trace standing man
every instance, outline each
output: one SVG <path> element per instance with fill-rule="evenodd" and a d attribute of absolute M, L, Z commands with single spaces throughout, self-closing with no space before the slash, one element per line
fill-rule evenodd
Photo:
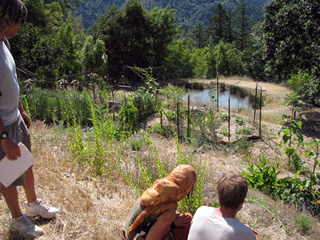
<path fill-rule="evenodd" d="M 28 129 L 31 124 L 30 120 L 19 101 L 19 87 L 17 78 L 15 62 L 10 52 L 7 39 L 13 38 L 18 32 L 25 21 L 27 16 L 27 10 L 24 4 L 19 0 L 0 0 L 0 161 L 5 155 L 10 160 L 15 161 L 21 154 L 18 144 L 20 142 L 24 143 L 31 152 L 31 144 L 30 135 Z M 43 234 L 43 230 L 32 222 L 27 216 L 31 217 L 40 216 L 47 219 L 55 218 L 58 209 L 48 206 L 36 196 L 33 171 L 31 167 L 9 187 L 7 188 L 0 184 L 1 191 L 5 199 L 12 216 L 10 219 L 10 230 L 17 232 L 26 237 L 36 237 Z M 26 215 L 22 213 L 19 204 L 17 188 L 21 184 L 25 191 L 27 200 L 26 205 Z"/>
<path fill-rule="evenodd" d="M 218 196 L 220 207 L 216 208 L 204 206 L 200 207 L 196 212 L 192 221 L 190 230 L 188 240 L 255 240 L 258 238 L 254 235 L 258 233 L 257 232 L 240 222 L 236 217 L 236 215 L 241 209 L 248 191 L 248 184 L 246 179 L 242 175 L 236 174 L 232 174 L 228 175 L 225 175 L 220 178 L 217 185 Z"/>

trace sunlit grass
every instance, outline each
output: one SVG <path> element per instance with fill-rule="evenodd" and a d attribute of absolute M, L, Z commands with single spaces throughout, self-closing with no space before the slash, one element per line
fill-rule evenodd
<path fill-rule="evenodd" d="M 46 125 L 42 122 L 34 121 L 31 131 L 34 155 L 38 161 L 34 165 L 38 197 L 61 209 L 57 219 L 50 222 L 40 222 L 46 233 L 41 239 L 86 239 L 107 240 L 120 239 L 122 226 L 128 212 L 140 193 L 156 179 L 164 176 L 178 164 L 184 163 L 194 165 L 198 174 L 198 188 L 194 200 L 180 204 L 180 209 L 194 212 L 203 199 L 204 204 L 210 204 L 217 200 L 215 190 L 216 179 L 224 173 L 230 171 L 241 171 L 245 166 L 243 152 L 237 152 L 207 148 L 193 143 L 187 144 L 177 137 L 174 126 L 169 124 L 152 129 L 155 133 L 144 131 L 138 132 L 143 141 L 131 137 L 119 136 L 115 139 L 115 127 L 117 123 L 112 117 L 112 111 L 107 108 L 100 108 L 94 105 L 91 98 L 86 98 L 83 102 L 91 107 L 90 114 L 91 127 L 85 127 L 78 124 L 77 118 L 73 118 L 72 111 L 66 111 L 64 115 L 69 114 L 69 126 L 61 119 L 60 124 Z M 289 207 L 254 190 L 249 190 L 249 196 L 259 200 L 246 203 L 239 215 L 240 220 L 259 230 L 259 239 L 277 239 L 277 233 L 290 239 L 290 235 L 299 234 L 294 226 L 294 217 L 298 213 L 293 207 Z M 9 239 L 8 226 L 8 211 L 2 197 L 0 205 L 0 239 Z M 231 109 L 233 123 L 237 117 L 242 117 L 246 125 L 252 125 L 253 110 Z M 278 117 L 272 114 L 263 113 L 262 117 L 263 121 L 262 130 L 267 132 L 268 122 L 278 123 Z M 123 92 L 115 96 L 116 101 L 122 101 L 124 92 Z M 25 198 L 23 192 L 20 188 L 20 197 L 21 206 Z M 251 151 L 255 150 L 255 143 L 250 144 Z M 226 113 L 226 108 L 221 108 L 219 113 Z M 318 234 L 317 230 L 313 230 L 311 236 Z M 281 221 L 287 225 L 281 227 Z M 259 110 L 255 118 L 259 118 Z M 207 111 L 204 107 L 201 111 Z"/>

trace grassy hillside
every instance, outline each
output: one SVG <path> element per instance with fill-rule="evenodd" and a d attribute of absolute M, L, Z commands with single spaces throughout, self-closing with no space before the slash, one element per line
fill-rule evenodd
<path fill-rule="evenodd" d="M 102 143 L 106 153 L 100 157 L 104 158 L 105 171 L 100 177 L 96 175 L 95 161 L 93 149 L 98 139 L 95 127 L 83 129 L 73 129 L 67 128 L 62 125 L 47 125 L 40 121 L 34 121 L 31 130 L 33 149 L 33 153 L 37 161 L 34 166 L 38 197 L 59 208 L 60 212 L 56 220 L 50 221 L 37 218 L 33 220 L 45 230 L 45 235 L 39 238 L 43 240 L 61 239 L 76 240 L 82 239 L 109 240 L 120 239 L 122 226 L 128 212 L 138 195 L 138 189 L 129 184 L 127 180 L 142 182 L 144 174 L 138 164 L 152 164 L 158 159 L 167 171 L 173 169 L 179 159 L 192 157 L 192 162 L 196 167 L 200 163 L 206 166 L 206 173 L 203 185 L 203 205 L 211 205 L 218 200 L 215 188 L 217 179 L 224 173 L 231 172 L 239 172 L 247 168 L 247 155 L 251 156 L 252 161 L 257 162 L 260 154 L 264 152 L 268 158 L 270 163 L 274 163 L 277 157 L 283 159 L 279 169 L 281 178 L 295 173 L 287 166 L 285 154 L 279 150 L 278 145 L 280 138 L 277 133 L 281 125 L 267 117 L 263 121 L 263 140 L 255 141 L 248 145 L 212 148 L 212 146 L 204 144 L 184 145 L 182 141 L 177 142 L 174 137 L 167 137 L 151 132 L 152 127 L 159 123 L 159 114 L 154 114 L 143 123 L 146 130 L 120 143 L 116 141 Z M 259 240 L 297 239 L 302 240 L 320 239 L 320 224 L 318 219 L 309 215 L 307 211 L 299 211 L 292 205 L 288 205 L 276 198 L 272 198 L 250 187 L 247 199 L 237 218 L 258 231 Z M 279 108 L 283 114 L 289 110 L 280 106 L 288 89 L 272 84 L 261 83 L 264 89 L 264 93 L 268 98 L 268 107 L 264 111 L 263 116 L 274 115 Z M 16 235 L 8 232 L 8 223 L 9 213 L 2 196 L 0 202 L 0 239 L 21 239 Z M 75 139 L 79 134 L 92 145 L 85 145 L 83 155 L 79 156 L 76 152 Z M 250 112 L 240 112 L 236 108 L 232 112 L 232 119 L 241 116 L 245 121 L 247 126 L 251 129 L 250 120 L 252 116 Z M 221 79 L 226 84 L 233 84 L 249 87 L 255 83 L 246 79 Z M 140 139 L 142 135 L 148 139 L 148 144 L 141 145 L 138 150 L 131 145 L 135 140 Z M 19 188 L 21 207 L 26 199 L 21 188 Z M 205 110 L 198 106 L 193 106 L 195 111 Z M 219 109 L 224 114 L 225 109 Z M 307 162 L 311 166 L 313 162 Z"/>

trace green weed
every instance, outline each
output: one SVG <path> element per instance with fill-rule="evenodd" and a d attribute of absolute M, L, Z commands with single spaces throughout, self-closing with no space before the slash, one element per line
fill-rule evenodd
<path fill-rule="evenodd" d="M 296 216 L 294 220 L 297 228 L 304 234 L 309 236 L 312 229 L 312 223 L 311 219 L 303 214 L 299 214 L 301 215 Z"/>
<path fill-rule="evenodd" d="M 251 133 L 250 129 L 247 127 L 242 127 L 244 128 L 237 129 L 236 132 L 238 134 L 246 135 L 250 135 Z"/>

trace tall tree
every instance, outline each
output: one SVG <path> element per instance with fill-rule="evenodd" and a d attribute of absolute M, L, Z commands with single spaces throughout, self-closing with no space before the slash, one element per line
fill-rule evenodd
<path fill-rule="evenodd" d="M 225 76 L 238 75 L 240 76 L 244 74 L 244 65 L 242 61 L 242 53 L 231 44 L 229 43 L 225 43 L 221 39 L 217 45 L 210 44 L 209 48 L 208 61 L 208 67 L 211 71 L 213 75 L 211 76 L 215 76 L 216 73 L 218 73 Z"/>
<path fill-rule="evenodd" d="M 266 81 L 267 79 L 264 68 L 265 68 L 265 61 L 263 55 L 264 47 L 262 39 L 262 24 L 263 23 L 259 22 L 252 27 L 252 33 L 250 38 L 249 36 L 249 43 L 247 48 L 245 49 L 244 54 L 247 70 L 247 74 L 254 79 L 261 81 Z"/>
<path fill-rule="evenodd" d="M 135 0 L 131 0 L 127 2 L 124 10 L 116 9 L 113 16 L 111 17 L 102 25 L 101 38 L 105 43 L 107 54 L 109 58 L 108 60 L 109 74 L 111 78 L 119 79 L 122 75 L 126 75 L 126 77 L 131 79 L 132 73 L 126 66 L 136 66 L 142 68 L 149 67 L 148 56 L 151 46 L 150 38 L 152 33 L 151 30 L 151 20 L 148 12 L 144 9 L 139 1 Z"/>
<path fill-rule="evenodd" d="M 72 23 L 72 21 L 70 17 L 68 17 L 66 21 L 62 24 L 57 35 L 59 43 L 63 53 L 60 57 L 59 60 L 59 70 L 60 68 L 59 74 L 64 75 L 81 72 L 80 53 L 80 46 L 79 35 L 75 34 L 74 27 Z"/>
<path fill-rule="evenodd" d="M 106 75 L 107 71 L 107 56 L 105 53 L 105 48 L 104 43 L 103 41 L 98 39 L 95 44 L 93 38 L 90 34 L 86 39 L 85 43 L 81 51 L 81 59 L 84 65 L 85 70 L 91 72 L 91 74 L 88 74 L 87 83 L 91 83 L 91 87 L 93 94 L 95 100 L 96 98 L 96 93 L 95 91 L 96 87 L 96 83 L 102 83 L 101 86 L 105 86 L 105 82 L 103 82 L 101 76 L 102 76 Z M 95 75 L 95 73 L 99 73 L 100 77 Z"/>
<path fill-rule="evenodd" d="M 250 27 L 251 25 L 250 20 L 246 13 L 246 10 L 247 8 L 244 0 L 242 0 L 236 10 L 236 22 L 238 23 L 236 27 L 237 31 L 237 42 L 238 48 L 242 51 L 246 48 L 247 44 L 247 40 L 250 32 Z"/>
<path fill-rule="evenodd" d="M 319 30 L 320 22 L 320 2 L 312 0 L 273 0 L 266 8 L 265 21 L 263 27 L 265 44 L 266 46 L 265 57 L 267 61 L 267 68 L 269 71 L 269 75 L 278 81 L 289 79 L 290 74 L 295 74 L 300 71 L 304 71 L 319 76 L 320 72 L 319 68 L 320 64 L 320 34 Z"/>
<path fill-rule="evenodd" d="M 214 43 L 218 43 L 220 40 L 224 40 L 226 39 L 227 31 L 227 14 L 225 10 L 223 8 L 220 2 L 219 2 L 213 14 L 208 23 L 209 25 L 209 29 L 211 36 L 212 40 L 213 38 Z"/>
<path fill-rule="evenodd" d="M 235 40 L 233 23 L 233 19 L 231 10 L 230 8 L 227 12 L 226 31 L 226 36 L 225 38 L 227 43 L 231 43 Z"/>
<path fill-rule="evenodd" d="M 194 27 L 193 32 L 194 38 L 196 42 L 197 47 L 199 48 L 203 48 L 206 40 L 205 41 L 206 33 L 206 32 L 204 28 L 202 23 L 198 22 L 197 23 Z"/>
<path fill-rule="evenodd" d="M 175 79 L 180 78 L 185 78 L 192 77 L 193 73 L 192 54 L 192 45 L 190 41 L 185 42 L 185 39 L 181 38 L 180 39 L 173 41 L 169 46 L 169 54 L 166 60 L 166 66 L 168 74 L 168 77 Z"/>
<path fill-rule="evenodd" d="M 156 9 L 149 14 L 142 6 L 138 0 L 131 0 L 126 3 L 124 10 L 118 9 L 112 9 L 113 14 L 107 13 L 109 17 L 105 22 L 101 24 L 101 32 L 100 37 L 105 43 L 108 60 L 109 76 L 115 79 L 119 79 L 124 74 L 130 81 L 141 80 L 126 66 L 136 66 L 142 68 L 146 68 L 150 66 L 159 66 L 163 65 L 166 54 L 166 49 L 168 45 L 172 40 L 176 32 L 174 25 L 174 10 L 164 9 Z"/>
<path fill-rule="evenodd" d="M 25 2 L 28 9 L 28 18 L 26 23 L 24 24 L 17 37 L 11 40 L 12 52 L 15 57 L 18 70 L 20 69 L 24 74 L 19 76 L 29 78 L 32 76 L 35 81 L 36 78 L 38 86 L 50 88 L 55 86 L 55 78 L 66 74 L 77 73 L 80 67 L 78 51 L 80 47 L 78 35 L 74 33 L 74 27 L 72 21 L 65 16 L 62 8 L 58 1 L 26 0 Z M 30 75 L 25 75 L 25 73 L 30 73 Z"/>
<path fill-rule="evenodd" d="M 151 13 L 152 23 L 152 34 L 151 39 L 152 43 L 151 62 L 150 66 L 155 67 L 160 67 L 164 65 L 165 59 L 168 53 L 167 47 L 173 40 L 177 33 L 177 29 L 175 23 L 175 19 L 176 11 L 173 9 L 169 9 L 169 6 L 163 9 L 154 8 Z"/>

